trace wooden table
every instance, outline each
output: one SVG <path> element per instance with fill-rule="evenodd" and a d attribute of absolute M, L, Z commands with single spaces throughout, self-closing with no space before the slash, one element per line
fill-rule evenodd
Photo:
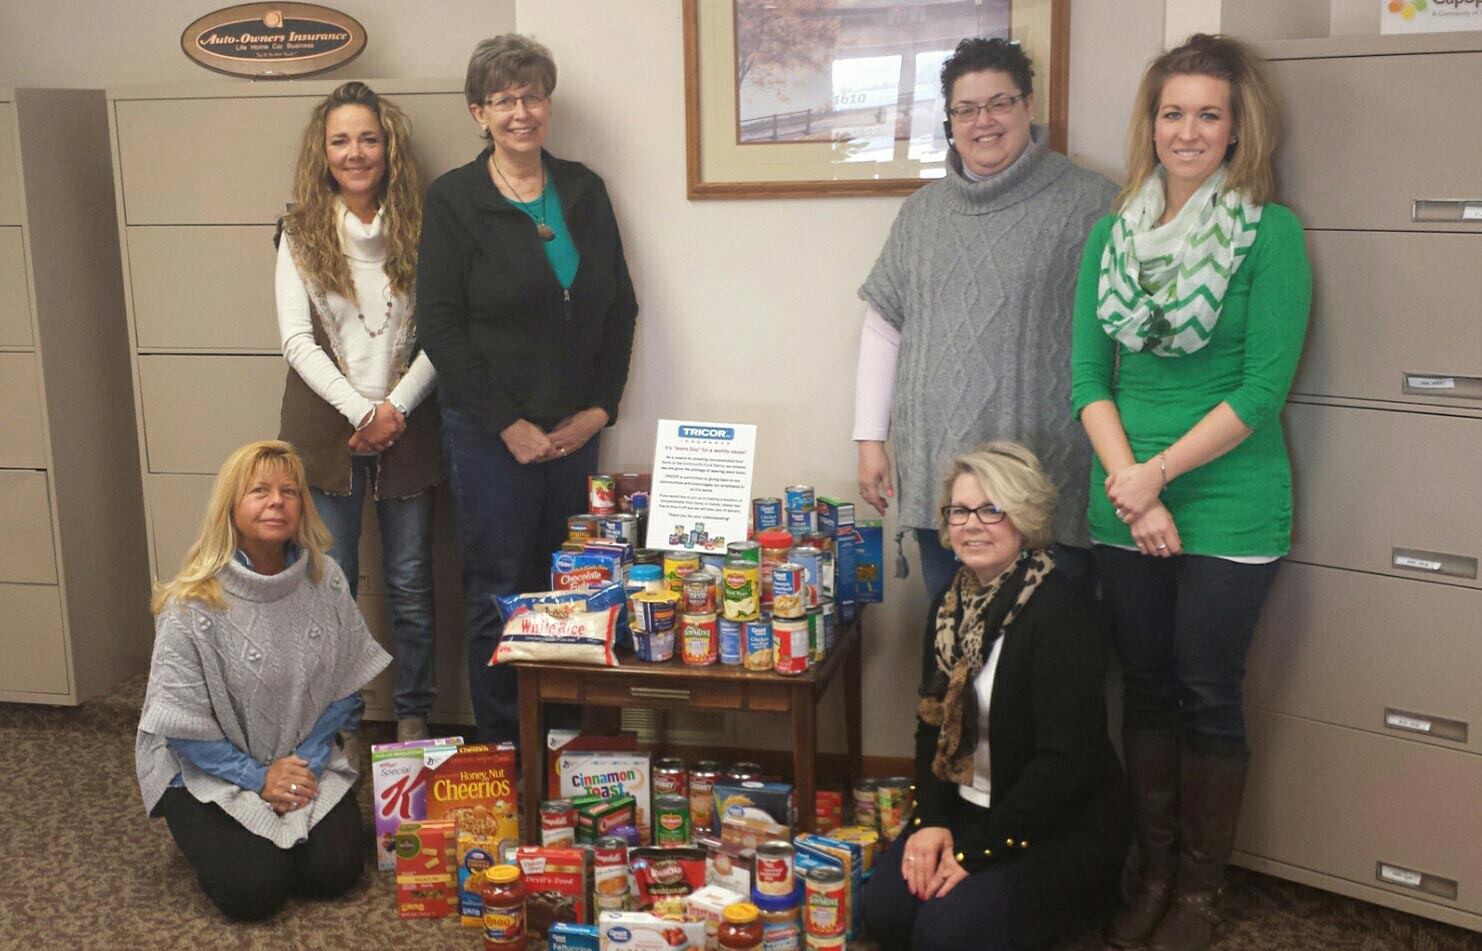
<path fill-rule="evenodd" d="M 662 663 L 643 662 L 627 654 L 618 667 L 517 661 L 520 714 L 521 748 L 526 751 L 522 793 L 527 841 L 539 841 L 538 812 L 545 776 L 545 730 L 542 703 L 559 702 L 601 706 L 744 711 L 790 715 L 794 772 L 793 781 L 799 832 L 813 832 L 815 827 L 816 706 L 830 684 L 842 670 L 845 694 L 849 774 L 851 781 L 861 773 L 862 737 L 860 621 L 839 624 L 834 647 L 823 662 L 801 675 L 783 675 L 770 671 L 750 671 L 736 665 L 688 666 L 676 659 Z M 533 760 L 527 751 L 538 751 Z"/>

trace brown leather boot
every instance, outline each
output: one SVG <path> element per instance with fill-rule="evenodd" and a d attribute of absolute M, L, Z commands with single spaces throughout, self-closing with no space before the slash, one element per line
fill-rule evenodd
<path fill-rule="evenodd" d="M 1174 903 L 1153 936 L 1151 947 L 1157 951 L 1208 951 L 1219 919 L 1214 908 L 1222 888 L 1224 870 L 1231 854 L 1245 785 L 1249 757 L 1244 753 L 1221 755 L 1193 751 L 1187 744 L 1180 753 L 1180 810 L 1181 844 Z"/>
<path fill-rule="evenodd" d="M 1178 857 L 1179 733 L 1160 730 L 1128 730 L 1124 732 L 1124 758 L 1133 813 L 1133 845 L 1129 855 L 1129 894 L 1109 919 L 1104 937 L 1110 945 L 1122 948 L 1137 948 L 1145 945 L 1171 904 Z"/>

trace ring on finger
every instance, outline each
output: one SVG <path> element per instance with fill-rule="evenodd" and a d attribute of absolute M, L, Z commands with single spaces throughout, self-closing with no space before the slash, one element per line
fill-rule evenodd
<path fill-rule="evenodd" d="M 297 794 L 297 787 L 296 783 L 291 783 L 289 789 L 290 794 Z"/>

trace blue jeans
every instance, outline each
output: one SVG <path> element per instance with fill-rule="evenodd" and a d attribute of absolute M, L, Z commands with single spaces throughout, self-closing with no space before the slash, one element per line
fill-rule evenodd
<path fill-rule="evenodd" d="M 518 741 L 518 694 L 514 668 L 504 665 L 488 666 L 504 628 L 494 596 L 549 589 L 551 556 L 567 537 L 566 517 L 588 511 L 587 476 L 597 471 L 599 435 L 567 457 L 523 466 L 516 461 L 499 435 L 487 432 L 476 418 L 447 399 L 442 401 L 444 457 L 457 520 L 465 604 L 469 675 L 477 742 Z"/>
<path fill-rule="evenodd" d="M 408 499 L 377 499 L 376 508 L 382 544 L 383 571 L 392 615 L 395 656 L 394 712 L 397 719 L 426 718 L 435 700 L 435 614 L 433 584 L 432 532 L 434 504 L 432 488 Z M 368 484 L 375 482 L 375 457 L 353 457 L 351 492 L 347 495 L 333 495 L 311 487 L 314 505 L 334 538 L 329 554 L 345 573 L 354 598 L 358 593 L 359 554 L 364 500 Z"/>
<path fill-rule="evenodd" d="M 1213 738 L 1243 743 L 1245 735 L 1242 691 L 1246 659 L 1257 621 L 1268 596 L 1279 562 L 1244 564 L 1209 556 L 1183 555 L 1165 559 L 1098 544 L 1093 549 L 1101 580 L 1103 600 L 1111 619 L 1113 642 L 1122 663 L 1125 726 L 1129 729 L 1187 731 L 1196 740 Z"/>
<path fill-rule="evenodd" d="M 952 579 L 960 565 L 953 551 L 942 544 L 937 529 L 915 529 L 920 555 L 922 574 L 929 600 L 934 598 Z M 1095 571 L 1090 549 L 1056 543 L 1051 546 L 1052 555 L 1060 571 L 1090 596 L 1094 596 Z"/>

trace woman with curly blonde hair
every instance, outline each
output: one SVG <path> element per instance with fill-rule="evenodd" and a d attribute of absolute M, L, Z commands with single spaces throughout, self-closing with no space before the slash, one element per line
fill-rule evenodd
<path fill-rule="evenodd" d="M 364 495 L 369 484 L 375 494 L 397 657 L 394 703 L 401 739 L 423 738 L 434 695 L 434 619 L 431 540 L 434 484 L 441 479 L 441 424 L 433 391 L 437 375 L 418 342 L 415 308 L 417 249 L 421 224 L 421 179 L 412 155 L 409 122 L 398 108 L 361 83 L 349 81 L 316 105 L 303 137 L 294 180 L 294 206 L 282 221 L 276 278 L 278 317 L 283 351 L 289 365 L 279 434 L 303 455 L 314 500 L 334 538 L 329 554 L 342 567 L 355 596 Z"/>
<path fill-rule="evenodd" d="M 324 555 L 331 539 L 309 496 L 303 463 L 286 442 L 268 441 L 243 446 L 226 461 L 213 486 L 203 526 L 176 577 L 155 591 L 156 635 L 147 690 L 136 738 L 136 770 L 147 815 L 164 818 L 208 898 L 230 919 L 255 920 L 273 916 L 289 893 L 325 898 L 344 894 L 362 871 L 362 818 L 351 789 L 357 774 L 335 741 L 336 732 L 357 726 L 362 706 L 359 692 L 391 659 L 370 637 L 339 567 Z"/>

